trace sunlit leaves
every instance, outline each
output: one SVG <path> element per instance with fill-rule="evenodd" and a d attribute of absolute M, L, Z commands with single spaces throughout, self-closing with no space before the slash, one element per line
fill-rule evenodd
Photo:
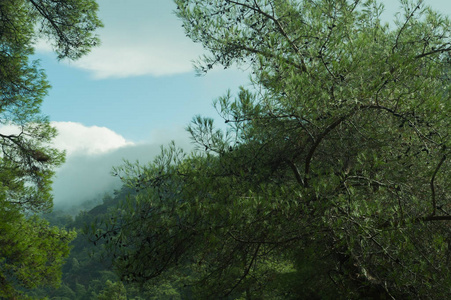
<path fill-rule="evenodd" d="M 2 283 L 0 290 L 0 296 L 9 298 L 14 297 L 26 297 L 21 293 L 26 289 L 31 289 L 43 285 L 51 285 L 55 286 L 59 283 L 61 275 L 61 266 L 69 252 L 69 243 L 75 236 L 75 232 L 67 232 L 66 230 L 53 227 L 49 227 L 48 223 L 36 217 L 26 218 L 16 209 L 2 198 L 0 214 L 2 220 L 0 227 L 2 234 L 0 238 L 0 279 Z"/>

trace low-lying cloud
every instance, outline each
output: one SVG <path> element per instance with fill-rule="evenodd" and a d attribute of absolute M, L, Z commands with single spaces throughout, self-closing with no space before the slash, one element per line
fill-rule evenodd
<path fill-rule="evenodd" d="M 168 144 L 171 140 L 175 140 L 177 145 L 185 149 L 191 148 L 188 135 L 182 128 L 174 128 L 166 130 L 157 130 L 152 133 L 149 143 L 135 143 L 128 141 L 122 136 L 107 128 L 94 126 L 89 127 L 79 123 L 69 122 L 51 122 L 60 131 L 58 136 L 54 141 L 54 146 L 61 150 L 66 150 L 66 163 L 56 171 L 53 185 L 54 203 L 55 208 L 70 208 L 78 205 L 85 201 L 102 198 L 105 193 L 110 193 L 121 187 L 121 182 L 118 178 L 111 175 L 112 167 L 120 165 L 126 160 L 134 162 L 146 163 L 152 161 L 156 155 L 160 154 L 162 145 Z"/>
<path fill-rule="evenodd" d="M 121 188 L 121 182 L 118 178 L 111 175 L 111 170 L 113 166 L 121 165 L 124 159 L 145 163 L 151 160 L 160 153 L 160 148 L 158 145 L 150 144 L 148 145 L 131 145 L 116 149 L 105 153 L 93 155 L 84 155 L 80 153 L 67 157 L 66 162 L 62 167 L 57 170 L 53 185 L 54 203 L 55 208 L 70 207 L 76 206 L 85 201 L 96 199 L 101 199 L 105 193 L 111 194 L 116 189 Z"/>
<path fill-rule="evenodd" d="M 92 126 L 88 127 L 76 122 L 52 122 L 52 126 L 56 127 L 58 131 L 58 136 L 54 139 L 53 143 L 55 147 L 61 150 L 65 150 L 67 155 L 70 156 L 74 155 L 78 153 L 85 155 L 91 155 L 104 153 L 123 147 L 133 145 L 133 142 L 127 141 L 124 137 L 105 127 Z"/>

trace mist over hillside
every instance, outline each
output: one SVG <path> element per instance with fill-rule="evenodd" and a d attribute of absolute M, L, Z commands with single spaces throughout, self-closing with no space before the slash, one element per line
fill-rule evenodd
<path fill-rule="evenodd" d="M 70 209 L 78 206 L 82 203 L 94 199 L 101 200 L 105 194 L 110 194 L 121 186 L 121 182 L 119 178 L 112 176 L 111 171 L 113 166 L 121 165 L 125 160 L 146 163 L 152 161 L 161 151 L 161 146 L 167 145 L 173 139 L 179 147 L 188 150 L 192 147 L 188 135 L 183 128 L 176 128 L 151 132 L 151 143 L 136 143 L 127 141 L 118 134 L 106 128 L 92 126 L 88 127 L 78 123 L 66 122 L 54 122 L 53 125 L 59 130 L 59 135 L 55 140 L 55 147 L 67 151 L 66 162 L 56 172 L 53 185 L 54 209 Z"/>

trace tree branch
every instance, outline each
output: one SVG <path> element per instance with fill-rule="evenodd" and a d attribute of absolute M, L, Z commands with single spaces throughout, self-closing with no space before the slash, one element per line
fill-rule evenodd
<path fill-rule="evenodd" d="M 259 250 L 261 245 L 259 244 L 257 244 L 255 251 L 249 264 L 245 270 L 243 274 L 238 281 L 230 290 L 230 291 L 225 294 L 225 298 L 226 298 L 234 291 L 236 287 L 238 287 L 241 282 L 246 278 L 249 273 L 252 266 L 253 266 L 256 259 L 258 255 Z"/>
<path fill-rule="evenodd" d="M 432 211 L 431 216 L 435 216 L 437 207 L 436 202 L 436 196 L 434 183 L 436 175 L 446 159 L 446 155 L 443 155 L 443 156 L 436 168 L 433 174 L 430 182 L 432 202 Z"/>
<path fill-rule="evenodd" d="M 451 51 L 451 46 L 450 48 L 446 48 L 436 49 L 432 51 L 420 54 L 420 55 L 415 56 L 416 59 L 422 58 L 436 53 L 442 53 Z"/>
<path fill-rule="evenodd" d="M 274 22 L 275 26 L 276 25 L 280 32 L 285 38 L 289 43 L 291 47 L 299 57 L 301 62 L 301 69 L 303 72 L 307 72 L 307 68 L 302 55 L 299 49 L 289 37 L 284 28 L 278 19 L 263 11 L 259 8 L 257 4 L 256 3 L 257 7 L 254 7 L 250 5 L 231 0 L 227 0 L 227 2 L 237 5 L 245 7 L 251 10 L 260 14 Z"/>
<path fill-rule="evenodd" d="M 305 186 L 304 180 L 302 178 L 297 167 L 292 161 L 288 160 L 287 159 L 287 164 L 289 165 L 293 172 L 297 181 L 301 186 Z"/>
<path fill-rule="evenodd" d="M 329 133 L 330 132 L 339 125 L 345 120 L 354 114 L 359 108 L 360 107 L 355 107 L 352 111 L 345 115 L 341 117 L 327 127 L 319 136 L 314 143 L 310 149 L 310 150 L 307 155 L 305 162 L 305 173 L 303 183 L 304 181 L 304 187 L 308 187 L 309 186 L 308 181 L 308 174 L 309 176 L 311 162 L 314 154 L 319 145 L 322 141 Z"/>

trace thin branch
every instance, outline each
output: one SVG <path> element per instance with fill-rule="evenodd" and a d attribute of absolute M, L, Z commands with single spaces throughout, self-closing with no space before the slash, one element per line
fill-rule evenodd
<path fill-rule="evenodd" d="M 404 23 L 400 29 L 396 37 L 395 43 L 392 49 L 392 53 L 394 53 L 396 48 L 398 47 L 399 39 L 402 33 L 407 26 L 408 23 L 415 13 L 420 7 L 418 4 L 410 13 L 407 17 Z"/>
<path fill-rule="evenodd" d="M 334 129 L 344 121 L 355 113 L 359 108 L 360 107 L 357 107 L 347 114 L 341 117 L 327 127 L 318 137 L 308 153 L 305 162 L 305 173 L 303 183 L 304 181 L 304 187 L 308 187 L 308 176 L 310 171 L 310 167 L 313 156 L 316 150 L 324 138 Z"/>
<path fill-rule="evenodd" d="M 243 274 L 236 284 L 231 288 L 229 292 L 226 293 L 224 298 L 226 298 L 234 291 L 236 287 L 240 285 L 242 281 L 246 278 L 249 273 L 252 266 L 253 266 L 256 259 L 258 255 L 258 251 L 259 251 L 261 245 L 259 243 L 256 247 L 255 251 L 249 264 L 245 270 Z"/>
<path fill-rule="evenodd" d="M 422 58 L 436 53 L 440 53 L 449 52 L 451 51 L 451 46 L 450 48 L 446 48 L 436 49 L 432 51 L 415 56 L 416 59 Z"/>
<path fill-rule="evenodd" d="M 434 183 L 436 175 L 446 159 L 446 155 L 444 155 L 437 166 L 434 172 L 430 182 L 432 201 L 432 211 L 431 216 L 435 216 L 437 207 L 436 202 L 436 196 Z"/>
<path fill-rule="evenodd" d="M 71 44 L 68 38 L 67 37 L 60 28 L 61 27 L 57 24 L 56 20 L 51 17 L 48 12 L 44 7 L 33 0 L 29 0 L 30 2 L 35 8 L 51 25 L 57 34 L 59 38 L 68 44 Z"/>
<path fill-rule="evenodd" d="M 274 22 L 274 24 L 278 27 L 280 32 L 286 39 L 289 43 L 292 48 L 298 55 L 301 61 L 301 69 L 303 72 L 307 72 L 307 68 L 302 55 L 299 49 L 290 38 L 282 25 L 278 19 L 263 11 L 257 6 L 257 8 L 247 4 L 231 0 L 227 0 L 227 2 L 237 5 L 245 7 L 258 13 L 269 19 Z"/>
<path fill-rule="evenodd" d="M 297 181 L 301 186 L 305 186 L 304 180 L 302 178 L 297 167 L 292 161 L 288 160 L 287 159 L 287 164 L 289 165 L 293 172 Z"/>

